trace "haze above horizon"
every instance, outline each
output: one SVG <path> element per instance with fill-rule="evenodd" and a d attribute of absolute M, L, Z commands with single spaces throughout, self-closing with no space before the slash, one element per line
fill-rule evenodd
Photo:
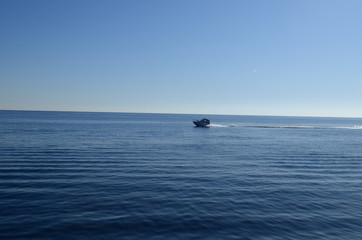
<path fill-rule="evenodd" d="M 0 24 L 2 31 L 0 42 L 0 110 L 25 110 L 174 113 L 245 115 L 362 117 L 361 106 L 362 69 L 359 65 L 362 61 L 362 0 L 307 0 L 303 1 L 279 0 L 236 0 L 222 1 L 218 0 L 176 1 L 159 0 L 149 1 L 144 0 L 106 1 L 92 0 L 64 1 L 33 0 L 0 1 Z"/>

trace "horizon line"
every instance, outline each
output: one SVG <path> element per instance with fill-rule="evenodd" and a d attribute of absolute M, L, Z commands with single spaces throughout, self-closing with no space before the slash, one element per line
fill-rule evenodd
<path fill-rule="evenodd" d="M 210 115 L 231 116 L 250 116 L 271 117 L 296 117 L 317 118 L 352 118 L 361 119 L 362 117 L 340 116 L 326 116 L 306 115 L 279 115 L 257 114 L 242 114 L 210 113 L 193 113 L 171 112 L 140 112 L 134 111 L 136 112 L 128 111 L 103 111 L 91 110 L 93 111 L 87 110 L 41 110 L 31 109 L 33 110 L 25 109 L 0 109 L 0 111 L 18 111 L 39 112 L 66 112 L 93 113 L 117 113 L 138 114 L 157 114 L 190 115 Z"/>

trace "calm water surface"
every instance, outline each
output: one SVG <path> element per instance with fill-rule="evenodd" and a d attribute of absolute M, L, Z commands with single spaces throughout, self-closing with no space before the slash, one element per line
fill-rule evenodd
<path fill-rule="evenodd" d="M 0 111 L 0 239 L 156 239 L 260 239 L 264 240 L 307 239 L 362 239 L 362 119 L 242 116 L 146 114 L 9 111 Z M 191 119 L 207 117 L 213 122 L 210 128 L 194 128 Z"/>

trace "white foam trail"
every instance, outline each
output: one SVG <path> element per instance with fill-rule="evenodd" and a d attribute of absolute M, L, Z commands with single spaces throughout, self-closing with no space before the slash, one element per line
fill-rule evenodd
<path fill-rule="evenodd" d="M 233 125 L 227 125 L 215 124 L 211 124 L 208 126 L 213 127 L 243 127 L 245 126 Z"/>
<path fill-rule="evenodd" d="M 208 125 L 211 127 L 232 127 L 251 128 L 270 128 L 289 129 L 347 129 L 358 130 L 362 130 L 362 126 L 335 126 L 337 127 L 329 126 L 277 126 L 259 125 L 242 126 L 240 125 L 229 125 L 213 124 Z"/>
<path fill-rule="evenodd" d="M 344 127 L 336 127 L 334 128 L 347 129 L 362 130 L 362 126 L 348 126 Z"/>
<path fill-rule="evenodd" d="M 213 127 L 229 127 L 227 125 L 215 124 L 211 124 L 208 126 Z"/>

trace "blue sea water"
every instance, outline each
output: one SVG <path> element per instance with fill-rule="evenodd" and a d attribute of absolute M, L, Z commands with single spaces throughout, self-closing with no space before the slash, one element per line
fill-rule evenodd
<path fill-rule="evenodd" d="M 312 239 L 362 239 L 362 119 L 344 118 L 282 117 L 201 115 L 60 112 L 12 111 L 0 111 L 0 239 L 75 239 L 79 240 L 106 239 L 255 239 L 259 240 Z M 213 122 L 209 128 L 194 128 L 191 119 L 207 117 Z"/>

